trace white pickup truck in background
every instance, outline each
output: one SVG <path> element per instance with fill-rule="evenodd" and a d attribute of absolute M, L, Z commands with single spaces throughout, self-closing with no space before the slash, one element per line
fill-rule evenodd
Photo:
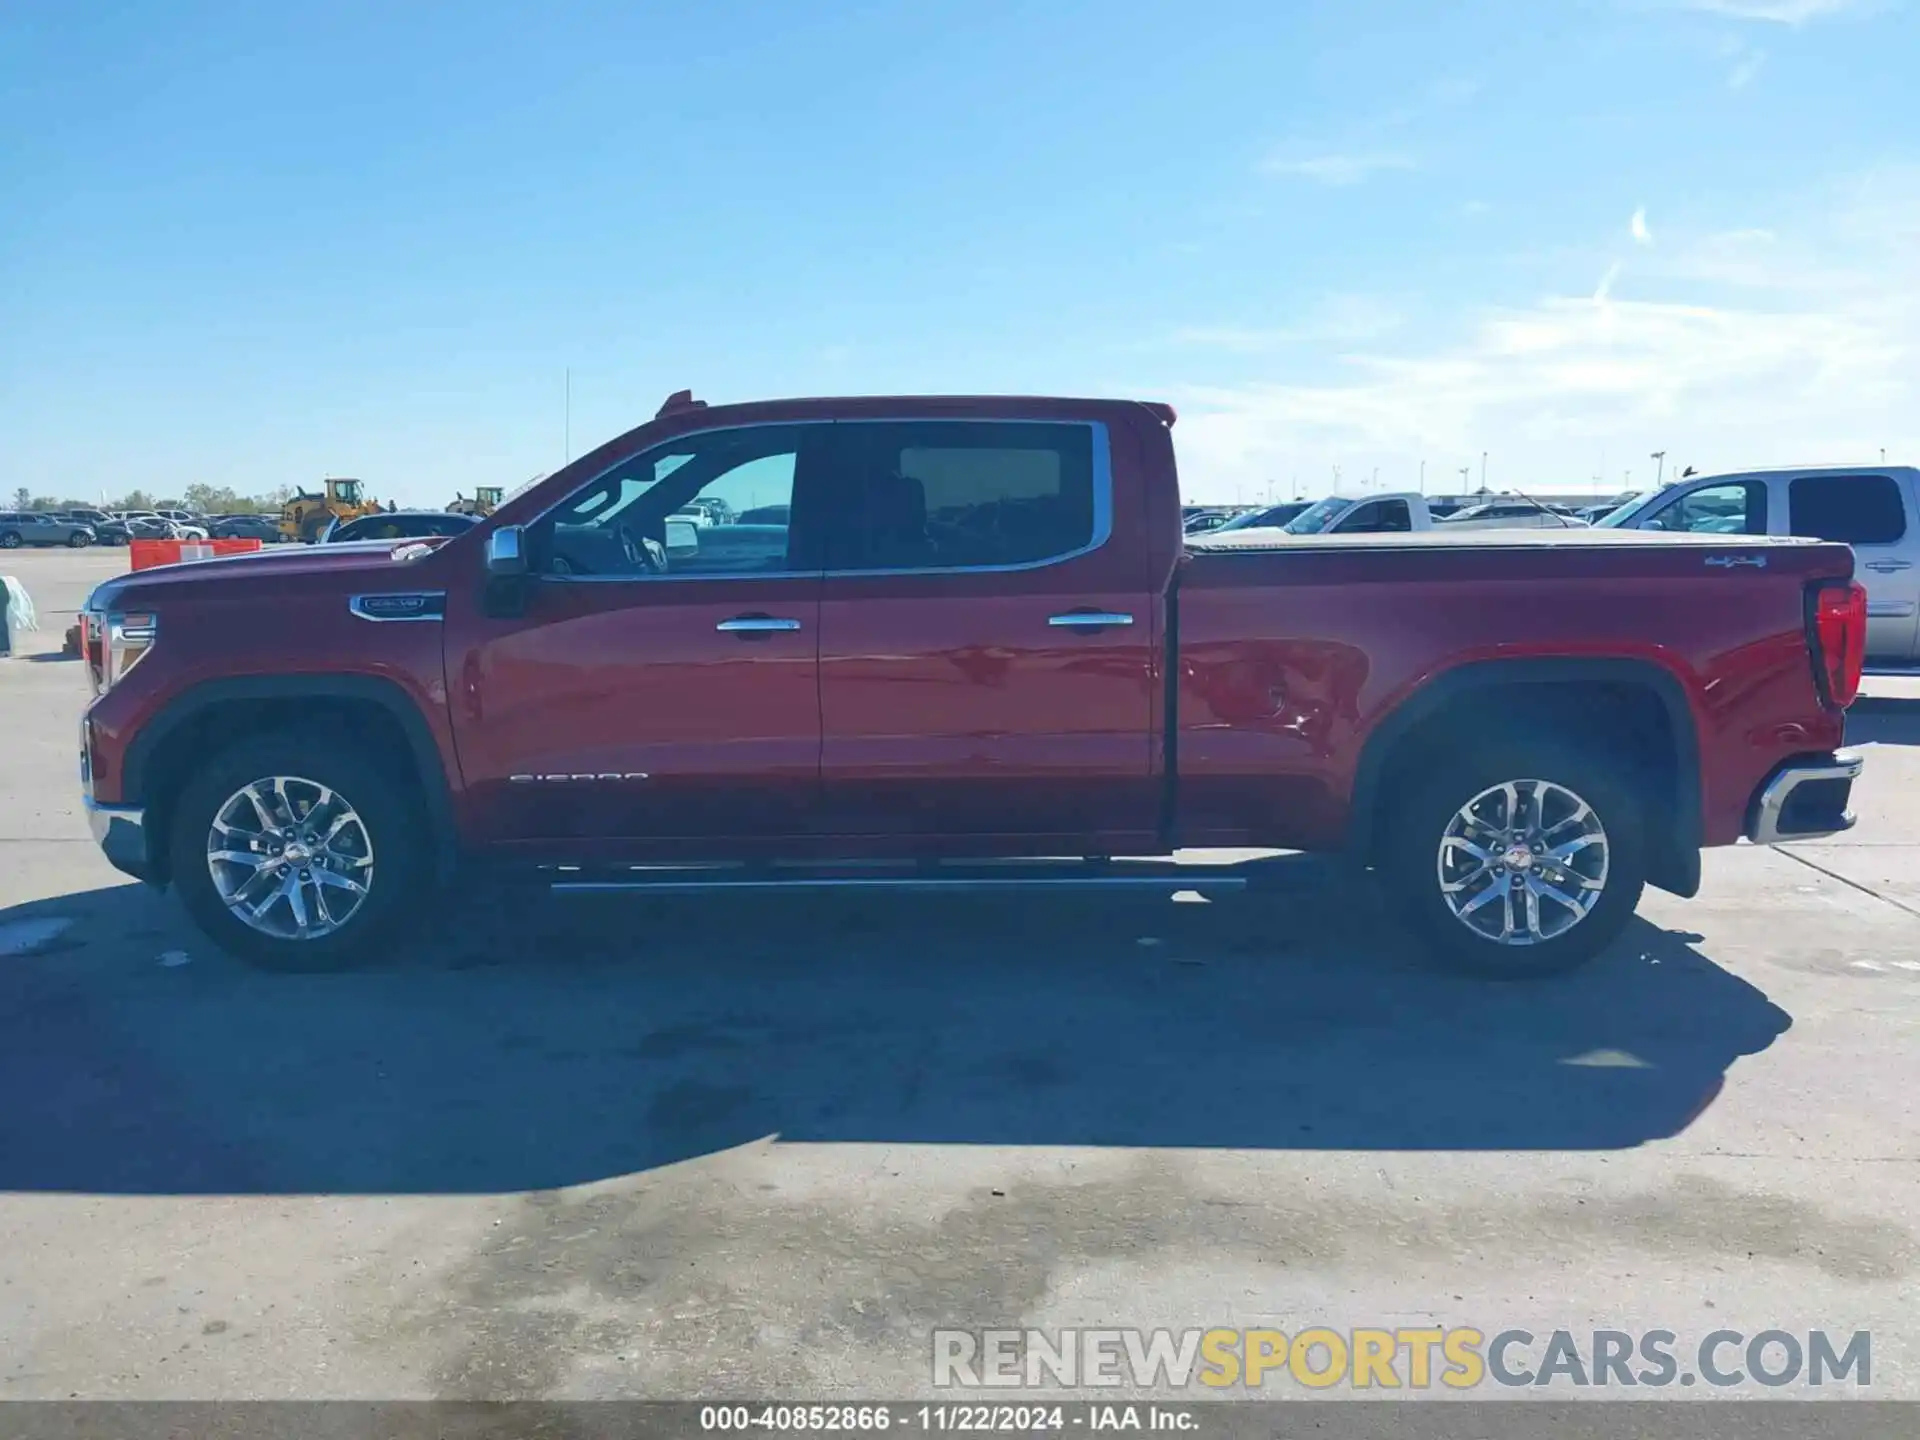
<path fill-rule="evenodd" d="M 1692 477 L 1628 502 L 1597 523 L 1603 527 L 1707 533 L 1800 536 L 1848 543 L 1856 553 L 1856 575 L 1868 593 L 1867 663 L 1871 672 L 1920 673 L 1920 470 L 1905 466 L 1830 466 L 1756 470 Z"/>
<path fill-rule="evenodd" d="M 1504 496 L 1443 516 L 1435 516 L 1423 494 L 1406 492 L 1369 496 L 1330 496 L 1313 503 L 1278 529 L 1285 534 L 1300 537 L 1337 534 L 1388 534 L 1441 529 L 1584 528 L 1584 520 L 1524 497 Z M 1253 528 L 1239 523 L 1231 523 L 1220 530 Z"/>

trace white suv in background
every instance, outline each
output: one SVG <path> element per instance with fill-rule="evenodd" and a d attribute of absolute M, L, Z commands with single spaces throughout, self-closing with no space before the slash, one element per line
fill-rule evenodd
<path fill-rule="evenodd" d="M 1782 468 L 1693 477 L 1666 487 L 1602 520 L 1603 527 L 1745 535 L 1794 535 L 1848 543 L 1856 555 L 1856 575 L 1868 592 L 1867 662 L 1871 671 L 1920 672 L 1920 469 L 1885 465 Z"/>

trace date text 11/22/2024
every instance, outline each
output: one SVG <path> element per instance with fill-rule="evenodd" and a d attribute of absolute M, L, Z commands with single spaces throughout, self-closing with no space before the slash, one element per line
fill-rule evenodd
<path fill-rule="evenodd" d="M 883 1432 L 895 1430 L 941 1433 L 1027 1433 L 1076 1429 L 1096 1432 L 1149 1431 L 1164 1433 L 1194 1433 L 1200 1428 L 1197 1407 L 1154 1403 L 1078 1403 L 1066 1404 L 976 1404 L 898 1405 L 818 1404 L 710 1405 L 701 1407 L 699 1421 L 702 1432 Z"/>

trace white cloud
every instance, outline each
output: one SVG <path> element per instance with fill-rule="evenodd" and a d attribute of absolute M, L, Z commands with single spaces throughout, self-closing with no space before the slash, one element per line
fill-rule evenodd
<path fill-rule="evenodd" d="M 1243 354 L 1256 354 L 1316 342 L 1354 342 L 1378 339 L 1400 326 L 1403 317 L 1388 303 L 1368 296 L 1341 295 L 1328 297 L 1305 316 L 1289 324 L 1270 327 L 1235 325 L 1188 326 L 1174 333 L 1172 340 L 1178 345 L 1209 348 Z"/>
<path fill-rule="evenodd" d="M 1864 8 L 1860 0 L 1677 0 L 1680 8 L 1717 14 L 1739 19 L 1797 26 L 1846 11 Z"/>
<path fill-rule="evenodd" d="M 1630 220 L 1630 234 L 1635 242 L 1644 245 L 1652 244 L 1652 236 L 1648 225 L 1645 207 L 1636 208 Z"/>
<path fill-rule="evenodd" d="M 1454 342 L 1426 351 L 1380 351 L 1328 360 L 1343 376 L 1312 383 L 1251 377 L 1241 384 L 1170 389 L 1182 415 L 1178 433 L 1184 471 L 1196 498 L 1219 498 L 1296 473 L 1324 480 L 1336 462 L 1355 475 L 1381 466 L 1381 484 L 1411 485 L 1423 459 L 1433 476 L 1492 451 L 1491 481 L 1523 487 L 1586 487 L 1603 461 L 1667 448 L 1670 465 L 1715 469 L 1751 463 L 1870 459 L 1879 454 L 1920 457 L 1920 169 L 1882 173 L 1836 194 L 1800 197 L 1782 213 L 1821 218 L 1814 228 L 1794 232 L 1741 230 L 1688 238 L 1670 227 L 1659 257 L 1638 264 L 1629 296 L 1617 294 L 1622 271 L 1610 270 L 1595 293 L 1483 311 Z M 1616 468 L 1605 485 L 1624 483 Z"/>
<path fill-rule="evenodd" d="M 1299 158 L 1270 157 L 1260 168 L 1267 173 L 1299 177 L 1332 187 L 1349 187 L 1361 184 L 1383 171 L 1403 171 L 1415 168 L 1413 160 L 1406 155 L 1391 153 L 1328 153 Z"/>
<path fill-rule="evenodd" d="M 1759 74 L 1765 63 L 1766 55 L 1764 51 L 1753 49 L 1745 52 L 1737 59 L 1727 78 L 1727 88 L 1737 91 L 1746 88 Z"/>

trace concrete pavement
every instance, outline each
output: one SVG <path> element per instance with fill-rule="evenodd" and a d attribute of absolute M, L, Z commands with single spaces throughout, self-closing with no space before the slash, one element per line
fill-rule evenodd
<path fill-rule="evenodd" d="M 1920 685 L 1875 682 L 1851 726 L 1868 755 L 1859 829 L 1835 843 L 1709 854 L 1702 899 L 1650 896 L 1628 940 L 1588 971 L 1552 985 L 1499 987 L 1427 974 L 1361 894 L 1307 860 L 1278 863 L 1270 894 L 1212 905 L 1048 899 L 986 905 L 899 899 L 567 904 L 484 895 L 390 966 L 327 977 L 257 975 L 211 950 L 168 899 L 123 882 L 95 853 L 76 805 L 73 747 L 86 682 L 75 662 L 0 661 L 0 1398 L 362 1398 L 929 1394 L 929 1333 L 938 1326 L 1475 1326 L 1484 1330 L 1873 1331 L 1873 1396 L 1920 1398 L 1920 1329 L 1911 1307 L 1920 1227 Z M 110 554 L 9 556 L 40 606 L 48 649 Z"/>

